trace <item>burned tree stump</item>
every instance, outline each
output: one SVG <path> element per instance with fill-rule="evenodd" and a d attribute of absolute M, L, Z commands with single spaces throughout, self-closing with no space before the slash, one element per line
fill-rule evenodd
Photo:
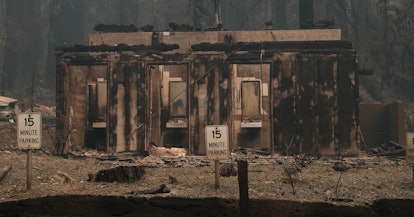
<path fill-rule="evenodd" d="M 145 168 L 142 166 L 119 166 L 117 167 L 105 170 L 100 170 L 97 174 L 93 175 L 94 174 L 89 174 L 89 181 L 102 182 L 134 182 L 140 179 L 145 173 Z"/>
<path fill-rule="evenodd" d="M 232 163 L 227 163 L 223 164 L 220 168 L 220 175 L 224 177 L 237 176 L 237 171 Z"/>

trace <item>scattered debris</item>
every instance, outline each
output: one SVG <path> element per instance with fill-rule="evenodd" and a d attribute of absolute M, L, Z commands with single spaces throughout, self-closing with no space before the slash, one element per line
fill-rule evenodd
<path fill-rule="evenodd" d="M 0 170 L 0 181 L 1 181 L 5 178 L 7 174 L 12 168 L 12 166 L 10 165 L 8 165 L 4 167 Z"/>
<path fill-rule="evenodd" d="M 101 170 L 96 174 L 89 174 L 89 178 L 88 181 L 103 182 L 134 182 L 140 179 L 145 173 L 145 168 L 142 166 L 119 166 L 114 168 L 106 170 Z"/>
<path fill-rule="evenodd" d="M 335 162 L 333 166 L 332 167 L 335 171 L 339 171 L 344 172 L 348 170 L 350 168 L 344 163 L 346 162 Z"/>
<path fill-rule="evenodd" d="M 294 161 L 295 159 L 295 164 L 299 166 L 300 167 L 305 167 L 311 164 L 315 161 L 315 157 L 309 156 L 302 154 L 303 155 L 299 155 L 295 156 Z"/>
<path fill-rule="evenodd" d="M 259 149 L 255 148 L 239 148 L 237 152 L 243 154 L 250 156 L 254 155 L 257 156 L 268 156 L 272 154 L 266 149 L 264 148 Z"/>
<path fill-rule="evenodd" d="M 206 167 L 211 166 L 211 161 L 209 161 L 205 159 L 195 158 L 194 156 L 190 157 L 182 157 L 174 156 L 170 156 L 168 157 L 162 157 L 162 159 L 165 163 L 167 165 L 170 167 L 177 167 L 175 168 L 184 167 Z"/>
<path fill-rule="evenodd" d="M 134 153 L 114 153 L 114 155 L 106 155 L 100 154 L 102 155 L 98 157 L 95 159 L 102 161 L 117 161 L 130 162 L 128 163 L 134 162 L 137 160 L 137 156 L 134 156 Z"/>
<path fill-rule="evenodd" d="M 233 164 L 231 163 L 226 163 L 220 166 L 220 175 L 224 177 L 237 176 L 237 171 Z"/>
<path fill-rule="evenodd" d="M 160 186 L 152 189 L 139 191 L 133 191 L 127 193 L 129 194 L 152 194 L 169 193 L 171 190 L 165 185 L 167 184 L 161 184 Z"/>
<path fill-rule="evenodd" d="M 149 153 L 150 155 L 155 156 L 161 157 L 164 156 L 182 156 L 180 157 L 186 156 L 187 152 L 185 148 L 178 148 L 156 147 L 152 147 L 151 149 L 150 147 Z"/>
<path fill-rule="evenodd" d="M 146 166 L 153 166 L 164 165 L 165 163 L 161 158 L 154 156 L 149 156 L 145 157 L 145 158 L 141 160 L 142 161 L 140 162 Z"/>
<path fill-rule="evenodd" d="M 63 183 L 67 183 L 72 184 L 75 180 L 75 179 L 66 173 L 59 171 L 57 171 L 57 174 L 62 177 L 63 177 L 62 182 Z"/>
<path fill-rule="evenodd" d="M 154 194 L 165 193 L 169 193 L 170 191 L 170 189 L 164 184 L 162 184 L 159 186 L 160 187 L 155 189 L 144 191 L 144 194 Z"/>
<path fill-rule="evenodd" d="M 178 180 L 174 177 L 170 175 L 169 174 L 169 178 L 170 184 L 177 184 L 178 182 Z"/>
<path fill-rule="evenodd" d="M 387 156 L 391 157 L 396 156 L 405 156 L 405 146 L 399 144 L 391 140 L 387 142 L 389 143 L 383 144 L 382 143 L 381 147 L 376 147 L 368 149 L 367 152 L 369 155 L 382 156 Z"/>

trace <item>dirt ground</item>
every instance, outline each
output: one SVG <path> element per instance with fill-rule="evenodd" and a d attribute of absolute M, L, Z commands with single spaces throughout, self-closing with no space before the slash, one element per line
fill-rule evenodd
<path fill-rule="evenodd" d="M 31 191 L 26 189 L 26 152 L 15 148 L 15 129 L 11 123 L 0 123 L 0 170 L 11 164 L 11 169 L 0 183 L 0 202 L 19 200 L 39 197 L 61 195 L 94 195 L 162 197 L 202 198 L 213 197 L 239 199 L 238 176 L 220 177 L 220 188 L 215 188 L 214 162 L 208 160 L 202 156 L 170 156 L 160 157 L 150 156 L 145 158 L 128 153 L 116 156 L 110 156 L 91 150 L 83 150 L 65 158 L 52 154 L 53 137 L 45 138 L 46 145 L 41 149 L 33 152 L 33 175 Z M 359 158 L 345 158 L 341 159 L 327 158 L 272 156 L 265 156 L 252 153 L 248 154 L 241 154 L 233 153 L 233 160 L 220 161 L 222 166 L 232 164 L 236 169 L 238 160 L 248 160 L 248 174 L 249 198 L 260 199 L 278 199 L 315 202 L 327 202 L 354 205 L 367 205 L 378 199 L 414 199 L 413 167 L 405 162 L 404 158 L 392 158 L 367 156 L 363 152 Z M 113 168 L 119 166 L 144 166 L 145 174 L 137 181 L 130 183 L 112 183 L 88 181 L 90 174 L 95 174 L 100 170 Z M 166 186 L 167 192 L 155 193 L 151 189 L 156 189 L 163 184 Z M 53 134 L 53 130 L 44 127 L 44 135 Z"/>

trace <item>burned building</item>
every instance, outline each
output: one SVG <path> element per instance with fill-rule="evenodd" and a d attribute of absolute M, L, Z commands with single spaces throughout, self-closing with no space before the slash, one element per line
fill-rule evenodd
<path fill-rule="evenodd" d="M 205 139 L 205 125 L 228 125 L 230 149 L 251 148 L 266 150 L 271 153 L 297 154 L 301 153 L 331 155 L 338 154 L 357 154 L 359 145 L 358 92 L 358 77 L 356 73 L 357 56 L 350 42 L 341 40 L 341 31 L 337 29 L 309 29 L 302 30 L 220 31 L 190 32 L 139 32 L 117 33 L 92 33 L 87 46 L 68 46 L 58 48 L 57 61 L 57 148 L 59 153 L 67 153 L 69 149 L 91 147 L 111 153 L 127 151 L 146 152 L 153 146 L 185 148 L 190 155 L 202 155 L 206 154 Z"/>

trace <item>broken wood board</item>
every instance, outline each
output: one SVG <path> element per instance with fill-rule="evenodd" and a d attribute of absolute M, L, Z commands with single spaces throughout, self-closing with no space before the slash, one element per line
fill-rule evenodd
<path fill-rule="evenodd" d="M 10 165 L 3 167 L 0 171 L 0 181 L 2 181 L 6 176 L 8 172 L 12 169 L 11 165 Z"/>
<path fill-rule="evenodd" d="M 185 148 L 177 148 L 171 147 L 173 148 L 159 147 L 152 147 L 151 149 L 150 147 L 149 154 L 152 156 L 156 156 L 160 157 L 167 156 L 179 156 L 183 157 L 186 156 L 187 152 Z"/>

